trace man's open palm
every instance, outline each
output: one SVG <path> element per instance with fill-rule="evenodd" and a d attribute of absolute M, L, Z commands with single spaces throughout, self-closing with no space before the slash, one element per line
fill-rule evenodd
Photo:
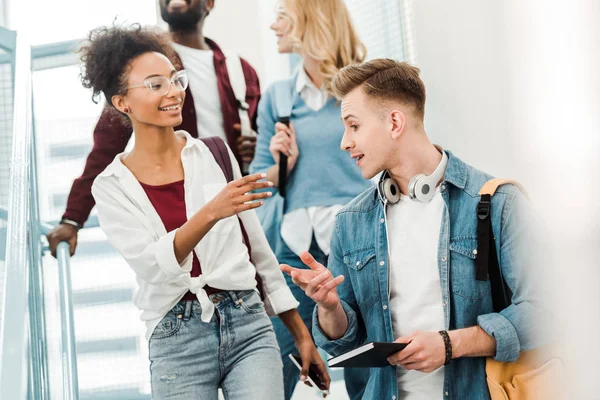
<path fill-rule="evenodd" d="M 315 301 L 319 306 L 326 310 L 333 311 L 339 304 L 339 299 L 336 288 L 344 279 L 343 275 L 334 278 L 330 271 L 324 266 L 316 261 L 308 252 L 301 253 L 301 261 L 311 269 L 304 269 L 294 268 L 285 264 L 281 264 L 281 270 L 291 276 L 293 282 L 305 291 L 306 295 Z"/>

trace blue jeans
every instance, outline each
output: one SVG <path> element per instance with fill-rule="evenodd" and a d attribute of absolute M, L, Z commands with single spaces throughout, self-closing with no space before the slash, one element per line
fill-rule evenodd
<path fill-rule="evenodd" d="M 271 318 L 279 346 L 281 350 L 281 357 L 283 364 L 283 376 L 285 396 L 285 400 L 290 400 L 293 394 L 296 385 L 299 379 L 299 371 L 289 358 L 289 354 L 298 353 L 293 338 L 282 321 L 278 318 Z M 347 391 L 351 400 L 361 400 L 369 377 L 369 369 L 358 369 L 346 368 L 344 371 L 344 378 Z M 312 332 L 312 318 L 315 305 L 314 301 L 305 295 L 304 291 L 292 282 L 291 277 L 284 273 L 287 283 L 295 297 L 300 303 L 297 310 L 310 332 Z M 282 240 L 281 250 L 277 255 L 279 263 L 284 263 L 296 268 L 304 268 L 308 269 L 299 258 Z M 309 251 L 318 262 L 326 266 L 327 264 L 327 256 L 321 251 L 314 238 Z"/>
<path fill-rule="evenodd" d="M 210 296 L 216 308 L 214 316 L 208 324 L 201 321 L 201 308 L 197 300 L 179 302 L 162 320 L 153 332 L 149 342 L 149 351 L 152 395 L 155 400 L 169 399 L 178 400 L 217 400 L 220 386 L 226 399 L 263 400 L 280 400 L 283 396 L 282 362 L 271 322 L 256 290 L 224 292 Z"/>

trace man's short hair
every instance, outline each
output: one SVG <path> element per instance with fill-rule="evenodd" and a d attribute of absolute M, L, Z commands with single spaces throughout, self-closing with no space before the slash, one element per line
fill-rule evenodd
<path fill-rule="evenodd" d="M 348 93 L 361 86 L 366 95 L 382 103 L 386 103 L 390 101 L 396 101 L 401 103 L 414 105 L 416 114 L 423 118 L 426 96 L 425 86 L 419 75 L 420 69 L 405 62 L 401 62 L 390 59 L 380 58 L 363 63 L 349 65 L 340 70 L 334 77 L 331 85 L 334 95 L 339 99 L 345 97 Z"/>

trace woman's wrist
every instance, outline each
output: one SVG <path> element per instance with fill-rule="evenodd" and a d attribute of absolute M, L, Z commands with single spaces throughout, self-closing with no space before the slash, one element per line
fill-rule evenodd
<path fill-rule="evenodd" d="M 212 201 L 210 201 L 204 205 L 198 212 L 199 216 L 202 215 L 202 220 L 203 220 L 212 227 L 215 224 L 221 219 L 218 215 L 218 213 L 216 209 L 215 209 Z"/>
<path fill-rule="evenodd" d="M 293 338 L 296 343 L 302 343 L 307 340 L 313 341 L 308 329 L 301 318 L 296 309 L 292 309 L 284 312 L 278 315 L 282 321 L 283 321 Z"/>

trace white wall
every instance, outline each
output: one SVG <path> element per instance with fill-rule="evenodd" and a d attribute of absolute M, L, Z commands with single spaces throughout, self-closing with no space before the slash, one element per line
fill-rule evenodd
<path fill-rule="evenodd" d="M 287 56 L 277 54 L 276 39 L 274 34 L 269 28 L 275 17 L 275 0 L 216 0 L 214 8 L 205 23 L 205 35 L 216 41 L 222 49 L 235 51 L 248 61 L 256 70 L 259 76 L 262 90 L 266 89 L 269 84 L 276 80 L 285 78 L 289 76 L 289 69 Z"/>
<path fill-rule="evenodd" d="M 8 25 L 7 15 L 8 13 L 8 7 L 7 0 L 0 0 L 0 26 L 3 27 L 7 27 Z"/>
<path fill-rule="evenodd" d="M 597 338 L 600 325 L 600 274 L 597 264 L 600 236 L 598 197 L 599 163 L 596 154 L 600 148 L 600 56 L 600 3 L 592 0 L 575 2 L 564 0 L 548 3 L 542 0 L 492 2 L 477 0 L 438 1 L 434 0 L 413 1 L 414 33 L 417 65 L 421 68 L 428 92 L 426 127 L 433 140 L 452 150 L 464 160 L 497 176 L 519 179 L 527 186 L 535 206 L 545 219 L 552 240 L 547 249 L 556 253 L 557 271 L 548 271 L 559 283 L 555 299 L 561 311 L 568 344 L 567 359 L 570 363 L 570 375 L 577 378 L 568 398 L 591 398 L 597 395 L 595 388 L 598 372 L 597 361 L 600 357 L 600 345 Z"/>

